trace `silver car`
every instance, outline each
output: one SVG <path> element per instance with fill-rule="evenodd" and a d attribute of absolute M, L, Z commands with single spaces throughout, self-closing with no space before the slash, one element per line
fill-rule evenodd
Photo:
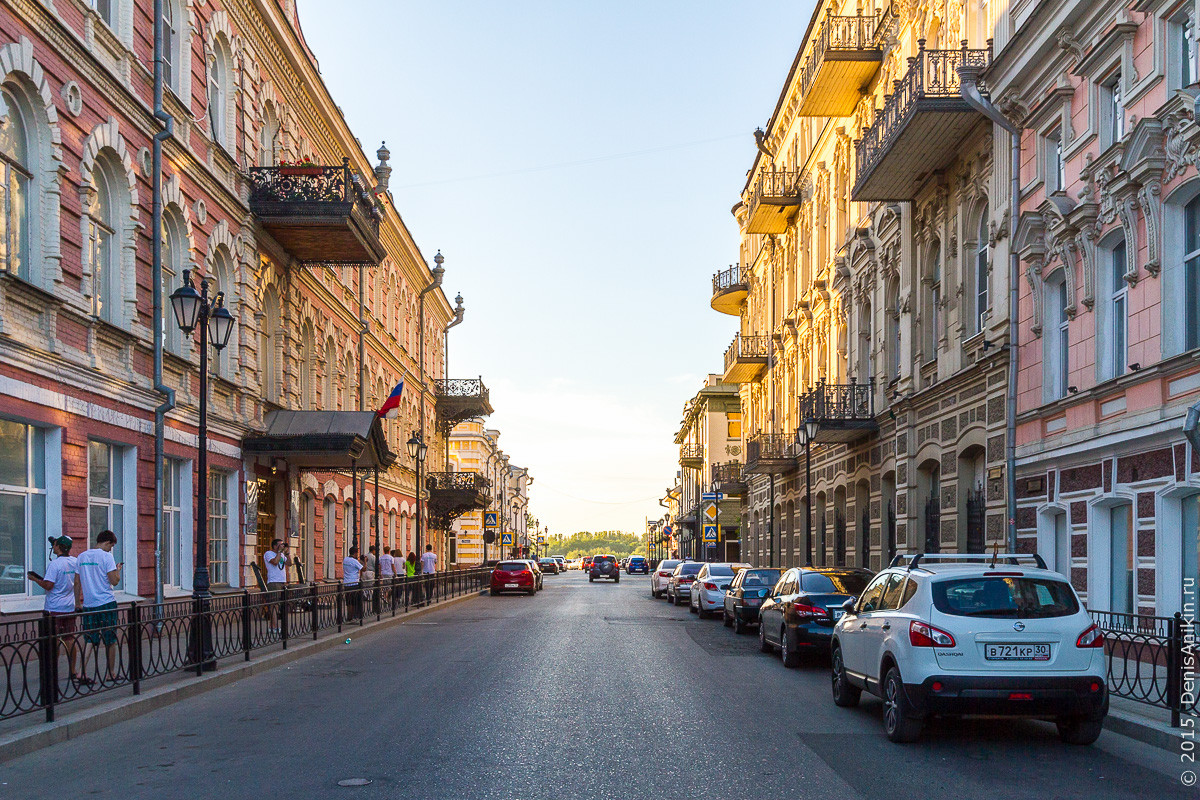
<path fill-rule="evenodd" d="M 749 568 L 751 564 L 728 562 L 712 562 L 704 565 L 690 586 L 689 609 L 703 618 L 709 618 L 716 610 L 723 613 L 725 594 L 739 570 Z"/>

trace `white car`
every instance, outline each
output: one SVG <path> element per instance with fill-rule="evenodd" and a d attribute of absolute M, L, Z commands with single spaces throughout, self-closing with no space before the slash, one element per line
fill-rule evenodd
<path fill-rule="evenodd" d="M 752 565 L 746 563 L 712 562 L 704 565 L 690 587 L 689 610 L 698 614 L 700 618 L 709 618 L 716 610 L 723 613 L 725 594 L 739 570 L 748 568 Z"/>
<path fill-rule="evenodd" d="M 926 718 L 933 715 L 992 715 L 1054 719 L 1063 742 L 1086 745 L 1096 741 L 1108 708 L 1104 636 L 1083 607 L 1072 587 L 1061 574 L 1048 570 L 1039 555 L 922 555 L 898 557 L 869 583 L 860 597 L 846 601 L 846 613 L 835 626 L 831 648 L 833 701 L 840 706 L 855 706 L 863 689 L 884 699 L 884 731 L 893 742 L 916 741 Z"/>
<path fill-rule="evenodd" d="M 670 559 L 660 561 L 655 570 L 651 572 L 650 590 L 653 597 L 659 598 L 664 596 L 673 570 L 683 561 L 678 559 Z"/>

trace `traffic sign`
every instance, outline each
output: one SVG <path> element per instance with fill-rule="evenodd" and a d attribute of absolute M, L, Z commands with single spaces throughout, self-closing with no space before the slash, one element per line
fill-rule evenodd
<path fill-rule="evenodd" d="M 718 540 L 718 529 L 716 524 L 705 524 L 703 527 L 703 540 L 707 543 L 716 543 Z"/>
<path fill-rule="evenodd" d="M 706 521 L 713 523 L 716 523 L 718 514 L 718 508 L 716 502 L 707 502 L 704 506 L 703 511 L 703 515 Z"/>
<path fill-rule="evenodd" d="M 494 528 L 498 526 L 498 512 L 484 512 L 484 528 Z"/>
<path fill-rule="evenodd" d="M 663 528 L 663 533 L 667 536 L 671 536 L 673 531 L 672 526 L 668 525 Z"/>
<path fill-rule="evenodd" d="M 501 534 L 501 544 L 511 546 L 513 543 L 513 534 L 507 532 Z"/>
<path fill-rule="evenodd" d="M 702 493 L 701 498 L 702 501 L 718 501 L 723 498 L 723 494 L 719 492 L 705 492 L 707 493 Z"/>
<path fill-rule="evenodd" d="M 546 543 L 546 537 L 544 536 L 538 536 L 537 539 L 537 544 L 542 545 Z"/>

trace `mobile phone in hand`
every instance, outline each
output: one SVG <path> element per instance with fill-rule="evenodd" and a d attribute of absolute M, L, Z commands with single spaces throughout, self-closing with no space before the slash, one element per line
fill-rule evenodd
<path fill-rule="evenodd" d="M 27 572 L 27 576 L 31 579 L 38 580 L 45 580 L 43 576 L 32 570 Z"/>

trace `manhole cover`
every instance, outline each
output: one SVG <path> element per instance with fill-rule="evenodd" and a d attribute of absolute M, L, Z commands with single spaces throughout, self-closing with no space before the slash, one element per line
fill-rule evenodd
<path fill-rule="evenodd" d="M 373 782 L 369 779 L 363 778 L 349 778 L 347 779 L 339 780 L 337 785 L 344 787 L 353 787 L 370 785 Z"/>

